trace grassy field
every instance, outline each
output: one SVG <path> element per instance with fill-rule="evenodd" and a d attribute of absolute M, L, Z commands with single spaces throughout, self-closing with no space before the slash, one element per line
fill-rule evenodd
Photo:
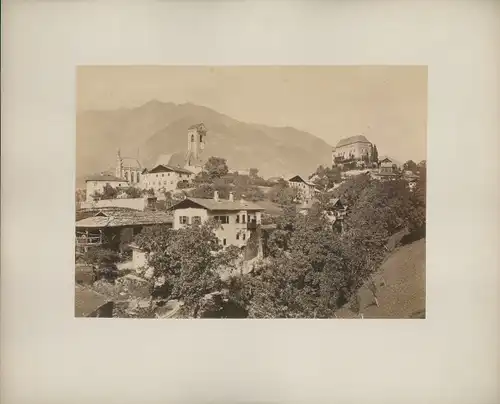
<path fill-rule="evenodd" d="M 425 239 L 421 239 L 410 244 L 402 246 L 395 250 L 382 265 L 378 273 L 374 277 L 377 288 L 377 298 L 379 306 L 375 304 L 372 293 L 366 285 L 359 289 L 361 312 L 365 319 L 376 318 L 425 318 L 425 303 L 426 299 L 425 288 Z M 336 312 L 337 318 L 354 318 L 359 317 L 351 310 L 349 304 Z"/>

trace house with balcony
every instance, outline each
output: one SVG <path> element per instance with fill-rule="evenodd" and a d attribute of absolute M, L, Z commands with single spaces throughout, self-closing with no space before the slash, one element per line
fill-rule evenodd
<path fill-rule="evenodd" d="M 259 231 L 261 223 L 261 217 L 262 213 L 265 209 L 258 204 L 240 199 L 235 201 L 233 193 L 230 193 L 229 199 L 221 199 L 215 190 L 213 198 L 194 198 L 188 197 L 170 208 L 173 213 L 173 226 L 174 230 L 184 228 L 190 225 L 199 225 L 213 219 L 219 225 L 215 232 L 220 244 L 224 247 L 232 245 L 243 249 L 254 241 L 259 255 L 260 247 L 260 238 Z"/>
<path fill-rule="evenodd" d="M 307 204 L 311 201 L 318 192 L 314 183 L 304 180 L 301 176 L 297 175 L 288 180 L 288 185 L 292 188 L 297 189 L 300 193 L 300 201 Z"/>
<path fill-rule="evenodd" d="M 80 218 L 76 222 L 76 252 L 83 252 L 92 247 L 101 247 L 122 252 L 129 244 L 133 242 L 134 236 L 140 233 L 144 227 L 159 225 L 172 228 L 172 216 L 165 212 L 157 211 L 140 211 L 132 209 L 122 208 L 109 208 L 100 210 L 96 212 L 91 210 L 86 214 L 79 212 Z"/>

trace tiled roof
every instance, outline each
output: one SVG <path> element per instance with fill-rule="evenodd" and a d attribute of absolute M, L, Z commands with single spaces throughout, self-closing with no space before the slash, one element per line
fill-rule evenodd
<path fill-rule="evenodd" d="M 174 222 L 172 216 L 164 212 L 152 211 L 145 211 L 145 212 L 129 209 L 124 209 L 120 210 L 107 211 L 101 210 L 94 216 L 85 218 L 76 222 L 76 228 L 89 228 L 120 227 L 140 225 L 144 225 L 165 224 Z"/>
<path fill-rule="evenodd" d="M 211 198 L 187 198 L 175 205 L 170 208 L 172 210 L 180 209 L 184 207 L 189 201 L 211 211 L 232 211 L 249 210 L 262 211 L 265 209 L 259 205 L 252 202 L 244 201 L 240 200 L 232 201 L 219 199 L 218 202 Z"/>
<path fill-rule="evenodd" d="M 127 181 L 121 178 L 111 175 L 94 175 L 86 178 L 86 181 L 108 181 L 118 182 L 116 181 L 127 183 Z"/>
<path fill-rule="evenodd" d="M 75 289 L 75 317 L 85 317 L 91 314 L 110 301 L 109 299 L 93 290 L 76 284 Z"/>
<path fill-rule="evenodd" d="M 337 143 L 336 148 L 360 142 L 366 143 L 370 143 L 367 138 L 363 135 L 356 135 L 358 136 L 353 136 L 346 138 L 342 139 Z"/>

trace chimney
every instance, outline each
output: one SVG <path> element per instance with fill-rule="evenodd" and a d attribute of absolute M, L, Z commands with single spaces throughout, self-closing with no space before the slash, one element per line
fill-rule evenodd
<path fill-rule="evenodd" d="M 214 198 L 213 196 L 214 201 L 218 202 L 219 200 L 219 194 L 217 190 L 215 191 L 214 192 Z"/>
<path fill-rule="evenodd" d="M 234 192 L 230 192 L 229 195 L 229 201 L 232 202 L 234 201 Z"/>

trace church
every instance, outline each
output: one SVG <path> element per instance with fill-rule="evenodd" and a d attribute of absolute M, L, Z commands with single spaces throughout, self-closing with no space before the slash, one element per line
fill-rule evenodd
<path fill-rule="evenodd" d="M 184 152 L 180 151 L 170 154 L 160 155 L 152 168 L 150 169 L 143 168 L 137 159 L 122 157 L 118 149 L 115 173 L 116 177 L 126 180 L 129 185 L 144 189 L 153 189 L 156 193 L 163 190 L 170 191 L 176 189 L 178 181 L 185 181 L 189 182 L 195 175 L 201 172 L 206 161 L 203 153 L 206 142 L 207 130 L 203 122 L 189 127 L 187 131 L 187 151 Z"/>

